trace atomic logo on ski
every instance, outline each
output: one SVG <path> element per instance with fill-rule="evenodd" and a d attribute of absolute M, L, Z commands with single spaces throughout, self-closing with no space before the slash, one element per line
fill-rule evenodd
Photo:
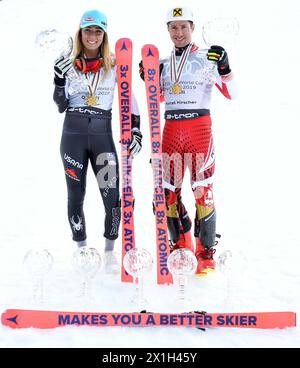
<path fill-rule="evenodd" d="M 151 56 L 154 57 L 153 53 L 152 52 L 150 47 L 148 51 L 147 57 Z"/>
<path fill-rule="evenodd" d="M 18 315 L 14 316 L 16 317 L 7 318 L 8 321 L 12 322 L 16 325 L 18 325 L 17 319 L 18 317 Z"/>
<path fill-rule="evenodd" d="M 124 41 L 120 50 L 121 51 L 126 50 L 124 51 L 128 51 L 127 47 L 126 46 L 126 42 Z"/>

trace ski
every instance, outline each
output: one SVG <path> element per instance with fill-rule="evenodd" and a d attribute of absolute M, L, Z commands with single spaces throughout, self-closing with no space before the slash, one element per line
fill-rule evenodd
<path fill-rule="evenodd" d="M 73 325 L 82 326 L 107 327 L 107 326 L 126 327 L 180 326 L 201 328 L 214 328 L 218 327 L 237 328 L 260 329 L 273 329 L 277 328 L 282 329 L 290 327 L 296 327 L 296 313 L 292 312 L 273 312 L 251 313 L 218 313 L 194 312 L 177 314 L 171 313 L 150 313 L 146 312 L 136 313 L 111 313 L 52 311 L 12 309 L 8 309 L 1 316 L 2 325 L 15 329 L 29 328 L 48 329 Z"/>
<path fill-rule="evenodd" d="M 161 129 L 160 112 L 160 108 L 159 57 L 158 49 L 154 45 L 148 44 L 143 46 L 142 51 L 142 59 L 144 68 L 145 84 L 147 100 L 150 133 L 151 145 L 151 162 L 153 174 L 154 189 L 153 202 L 155 215 L 156 229 L 157 277 L 157 284 L 172 284 L 172 276 L 167 267 L 167 260 L 170 253 L 168 238 L 167 220 L 164 189 L 163 184 L 163 173 L 162 150 Z"/>
<path fill-rule="evenodd" d="M 122 226 L 122 261 L 121 280 L 124 282 L 133 282 L 133 278 L 125 270 L 123 264 L 125 253 L 135 247 L 134 224 L 134 201 L 132 185 L 132 158 L 128 149 L 131 141 L 131 120 L 132 88 L 132 43 L 130 39 L 126 38 L 121 38 L 116 43 L 115 49 L 117 70 L 117 77 L 118 93 L 119 107 L 121 156 L 121 182 L 122 192 L 121 196 Z"/>

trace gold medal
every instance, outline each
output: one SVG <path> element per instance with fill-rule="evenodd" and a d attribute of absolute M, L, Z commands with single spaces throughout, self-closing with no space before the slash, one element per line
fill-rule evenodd
<path fill-rule="evenodd" d="M 94 106 L 98 105 L 98 99 L 95 93 L 96 93 L 100 77 L 100 71 L 96 72 L 98 73 L 94 73 L 92 80 L 91 82 L 89 76 L 86 72 L 85 76 L 87 80 L 88 84 L 87 85 L 89 92 L 90 93 L 86 96 L 85 101 L 88 106 Z"/>
<path fill-rule="evenodd" d="M 98 104 L 98 100 L 96 96 L 93 94 L 89 95 L 86 98 L 86 104 L 89 106 L 94 106 Z"/>
<path fill-rule="evenodd" d="M 172 90 L 173 93 L 177 95 L 181 93 L 182 93 L 182 88 L 180 84 L 179 83 L 175 83 L 177 84 L 173 85 Z"/>

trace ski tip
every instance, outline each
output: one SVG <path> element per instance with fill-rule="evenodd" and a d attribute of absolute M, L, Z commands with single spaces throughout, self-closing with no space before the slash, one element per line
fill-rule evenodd
<path fill-rule="evenodd" d="M 5 316 L 7 312 L 8 311 L 4 311 L 1 315 L 1 324 L 4 325 L 5 321 Z"/>
<path fill-rule="evenodd" d="M 147 49 L 148 48 L 157 49 L 157 47 L 153 44 L 146 44 L 142 46 L 142 49 L 145 49 L 143 48 Z"/>
<path fill-rule="evenodd" d="M 1 323 L 4 327 L 5 326 L 12 328 L 18 328 L 18 311 L 16 310 L 7 310 L 3 312 L 1 316 Z"/>
<path fill-rule="evenodd" d="M 145 44 L 142 48 L 142 56 L 151 57 L 158 57 L 159 55 L 159 54 L 158 50 L 156 46 L 152 44 Z"/>
<path fill-rule="evenodd" d="M 129 38 L 124 37 L 126 38 L 121 38 L 117 40 L 116 44 L 125 42 L 128 43 L 126 42 L 132 43 L 131 39 Z"/>
<path fill-rule="evenodd" d="M 132 43 L 131 39 L 127 38 L 120 38 L 116 43 L 116 51 L 128 51 L 128 49 L 132 48 Z"/>

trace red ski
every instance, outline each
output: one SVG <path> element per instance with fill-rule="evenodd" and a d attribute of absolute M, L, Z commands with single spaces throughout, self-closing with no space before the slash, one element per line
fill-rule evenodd
<path fill-rule="evenodd" d="M 99 313 L 55 311 L 24 310 L 14 309 L 9 309 L 4 312 L 1 317 L 2 325 L 15 329 L 30 328 L 49 329 L 73 325 L 78 326 L 84 326 L 105 327 L 109 326 L 130 327 L 176 326 L 207 328 L 225 327 L 234 328 L 265 329 L 273 329 L 278 328 L 282 329 L 296 326 L 296 313 L 292 312 L 274 312 L 252 313 L 215 313 L 195 312 L 178 314 L 162 313 Z"/>
<path fill-rule="evenodd" d="M 168 237 L 167 221 L 163 180 L 162 150 L 161 135 L 160 107 L 159 58 L 158 49 L 153 45 L 148 44 L 142 47 L 142 59 L 144 68 L 145 84 L 147 99 L 148 112 L 151 143 L 151 161 L 153 174 L 154 188 L 154 193 L 153 200 L 155 213 L 156 229 L 157 264 L 157 284 L 172 284 L 172 276 L 167 267 L 167 259 L 170 253 Z"/>
<path fill-rule="evenodd" d="M 122 261 L 127 251 L 128 251 L 135 247 L 134 226 L 134 200 L 132 186 L 132 158 L 128 149 L 131 141 L 131 119 L 132 91 L 131 87 L 132 83 L 132 43 L 130 39 L 126 38 L 122 38 L 117 41 L 115 49 L 117 69 L 117 78 L 119 105 L 120 126 L 121 146 L 121 164 L 122 208 Z M 121 280 L 124 282 L 133 282 L 133 278 L 125 270 L 122 262 Z"/>

